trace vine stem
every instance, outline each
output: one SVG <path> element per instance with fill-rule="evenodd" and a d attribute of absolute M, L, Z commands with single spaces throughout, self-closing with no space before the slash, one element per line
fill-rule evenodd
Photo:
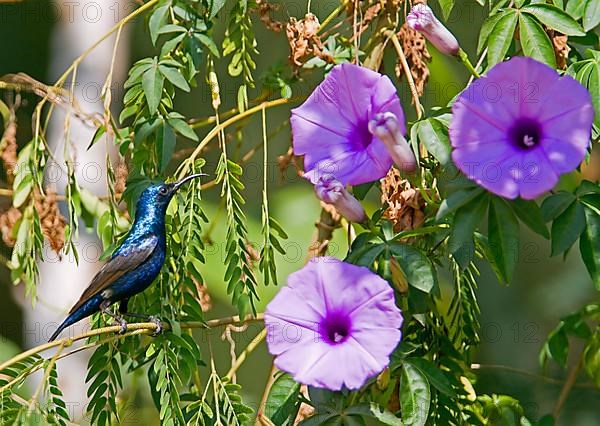
<path fill-rule="evenodd" d="M 275 373 L 277 372 L 277 368 L 273 362 L 272 362 L 271 366 L 267 380 L 259 406 L 257 412 L 257 417 L 255 425 L 262 425 L 261 418 L 265 415 L 263 415 L 265 407 L 269 392 L 274 382 Z"/>
<path fill-rule="evenodd" d="M 178 180 L 182 178 L 188 173 L 190 166 L 206 145 L 216 136 L 226 128 L 232 124 L 263 110 L 269 108 L 286 104 L 292 101 L 292 99 L 280 98 L 275 100 L 263 102 L 247 110 L 228 119 L 214 127 L 211 130 L 197 146 L 189 157 L 182 164 L 177 171 L 177 178 Z"/>
<path fill-rule="evenodd" d="M 458 57 L 459 59 L 468 70 L 474 78 L 480 78 L 479 74 L 473 66 L 468 57 L 468 56 L 464 50 L 460 49 L 458 53 Z"/>
<path fill-rule="evenodd" d="M 318 35 L 327 25 L 333 21 L 346 6 L 349 2 L 351 0 L 346 0 L 330 13 L 320 25 L 317 31 Z"/>
<path fill-rule="evenodd" d="M 399 58 L 404 72 L 406 76 L 413 99 L 414 102 L 418 120 L 422 119 L 423 113 L 423 108 L 420 102 L 419 96 L 417 92 L 416 86 L 413 78 L 405 55 L 398 39 L 394 31 L 390 30 L 386 30 L 384 33 L 392 42 Z"/>
<path fill-rule="evenodd" d="M 67 347 L 71 346 L 74 342 L 91 337 L 120 332 L 121 325 L 116 325 L 92 330 L 73 337 L 69 337 L 46 343 L 35 347 L 23 352 L 12 358 L 0 364 L 0 372 L 6 368 L 30 356 L 54 347 L 60 346 Z M 264 315 L 260 313 L 255 316 L 248 315 L 242 322 L 237 315 L 202 322 L 198 321 L 194 322 L 185 322 L 179 324 L 182 329 L 203 328 L 208 329 L 220 326 L 237 323 L 245 323 L 259 321 L 263 321 Z M 126 331 L 132 331 L 141 330 L 147 333 L 154 332 L 158 326 L 152 322 L 146 322 L 144 323 L 133 323 L 127 324 Z M 127 337 L 126 333 L 117 337 Z M 165 329 L 169 329 L 168 324 L 165 324 Z M 76 351 L 68 353 L 70 354 Z"/>
<path fill-rule="evenodd" d="M 583 366 L 583 359 L 581 355 L 580 358 L 576 365 L 573 366 L 570 370 L 562 388 L 555 406 L 553 412 L 554 421 L 558 421 L 559 416 L 562 409 L 567 399 L 570 392 L 574 386 L 580 371 Z"/>
<path fill-rule="evenodd" d="M 245 361 L 248 356 L 266 337 L 267 329 L 264 327 L 246 347 L 240 354 L 226 375 L 227 378 L 231 380 L 241 366 Z"/>

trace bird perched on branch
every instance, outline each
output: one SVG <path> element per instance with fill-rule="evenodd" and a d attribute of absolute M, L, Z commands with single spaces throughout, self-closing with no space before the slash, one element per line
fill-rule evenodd
<path fill-rule="evenodd" d="M 175 183 L 166 183 L 153 185 L 144 190 L 137 203 L 134 222 L 125 239 L 92 280 L 81 296 L 79 300 L 71 309 L 68 316 L 60 325 L 48 341 L 53 341 L 67 327 L 99 311 L 108 314 L 120 324 L 122 334 L 126 331 L 127 323 L 123 316 L 142 318 L 157 324 L 157 333 L 162 330 L 160 320 L 152 316 L 127 312 L 127 304 L 130 298 L 146 289 L 158 275 L 163 265 L 166 253 L 165 214 L 170 201 L 178 189 L 185 183 L 204 174 L 193 174 Z M 118 312 L 112 312 L 108 307 L 120 301 Z"/>

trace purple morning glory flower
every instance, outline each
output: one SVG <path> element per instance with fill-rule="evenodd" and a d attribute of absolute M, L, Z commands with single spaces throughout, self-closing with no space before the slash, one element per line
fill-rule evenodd
<path fill-rule="evenodd" d="M 414 155 L 403 136 L 405 132 L 404 115 L 395 87 L 388 77 L 366 68 L 347 63 L 335 66 L 325 79 L 313 92 L 304 104 L 292 111 L 291 120 L 294 154 L 304 156 L 305 177 L 315 184 L 321 175 L 332 174 L 344 185 L 348 184 L 355 185 L 380 179 L 385 176 L 395 161 L 401 170 L 413 171 L 416 167 Z M 379 129 L 379 134 L 373 132 Z"/>
<path fill-rule="evenodd" d="M 291 374 L 296 381 L 307 385 L 335 390 L 360 388 L 367 380 L 382 371 L 389 363 L 389 356 L 401 339 L 402 314 L 395 304 L 393 291 L 386 281 L 366 268 L 346 263 L 331 257 L 318 257 L 310 261 L 305 267 L 289 276 L 288 282 L 268 305 L 265 314 L 265 323 L 268 331 L 267 342 L 270 353 L 275 356 L 275 364 L 278 368 Z"/>
<path fill-rule="evenodd" d="M 457 55 L 460 50 L 459 43 L 455 37 L 436 17 L 430 7 L 422 3 L 413 6 L 406 18 L 407 25 L 412 29 L 420 32 L 442 53 L 449 55 Z"/>
<path fill-rule="evenodd" d="M 589 145 L 594 114 L 590 95 L 580 83 L 568 76 L 561 76 L 553 69 L 528 57 L 516 57 L 493 67 L 486 76 L 474 81 L 458 98 L 453 106 L 453 116 L 449 131 L 453 149 L 452 157 L 458 168 L 471 179 L 491 192 L 510 199 L 520 196 L 524 199 L 533 199 L 554 187 L 561 174 L 574 170 L 583 160 Z"/>
<path fill-rule="evenodd" d="M 332 175 L 328 174 L 320 177 L 318 181 L 315 185 L 315 191 L 319 199 L 329 204 L 333 205 L 340 214 L 345 217 L 348 221 L 361 223 L 367 220 L 366 212 L 359 201 L 345 189 L 343 185 Z"/>

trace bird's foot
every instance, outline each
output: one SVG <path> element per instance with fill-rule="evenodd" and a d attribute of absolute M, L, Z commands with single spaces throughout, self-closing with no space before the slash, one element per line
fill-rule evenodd
<path fill-rule="evenodd" d="M 122 318 L 118 319 L 116 319 L 114 325 L 120 325 L 121 328 L 120 329 L 117 333 L 121 335 L 125 334 L 127 331 L 127 327 L 128 323 Z"/>
<path fill-rule="evenodd" d="M 162 323 L 158 317 L 152 315 L 148 317 L 148 321 L 152 322 L 152 323 L 156 324 L 156 329 L 154 333 L 153 332 L 153 336 L 156 336 L 162 333 L 163 329 Z"/>

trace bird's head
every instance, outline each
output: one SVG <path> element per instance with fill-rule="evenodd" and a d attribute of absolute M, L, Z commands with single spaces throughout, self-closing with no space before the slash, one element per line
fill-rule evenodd
<path fill-rule="evenodd" d="M 195 178 L 202 176 L 206 176 L 206 174 L 201 173 L 188 176 L 177 182 L 169 183 L 160 183 L 151 185 L 144 190 L 139 198 L 136 210 L 136 217 L 139 212 L 143 214 L 148 213 L 148 208 L 162 212 L 164 214 L 170 201 L 175 194 L 182 186 L 184 184 Z"/>

